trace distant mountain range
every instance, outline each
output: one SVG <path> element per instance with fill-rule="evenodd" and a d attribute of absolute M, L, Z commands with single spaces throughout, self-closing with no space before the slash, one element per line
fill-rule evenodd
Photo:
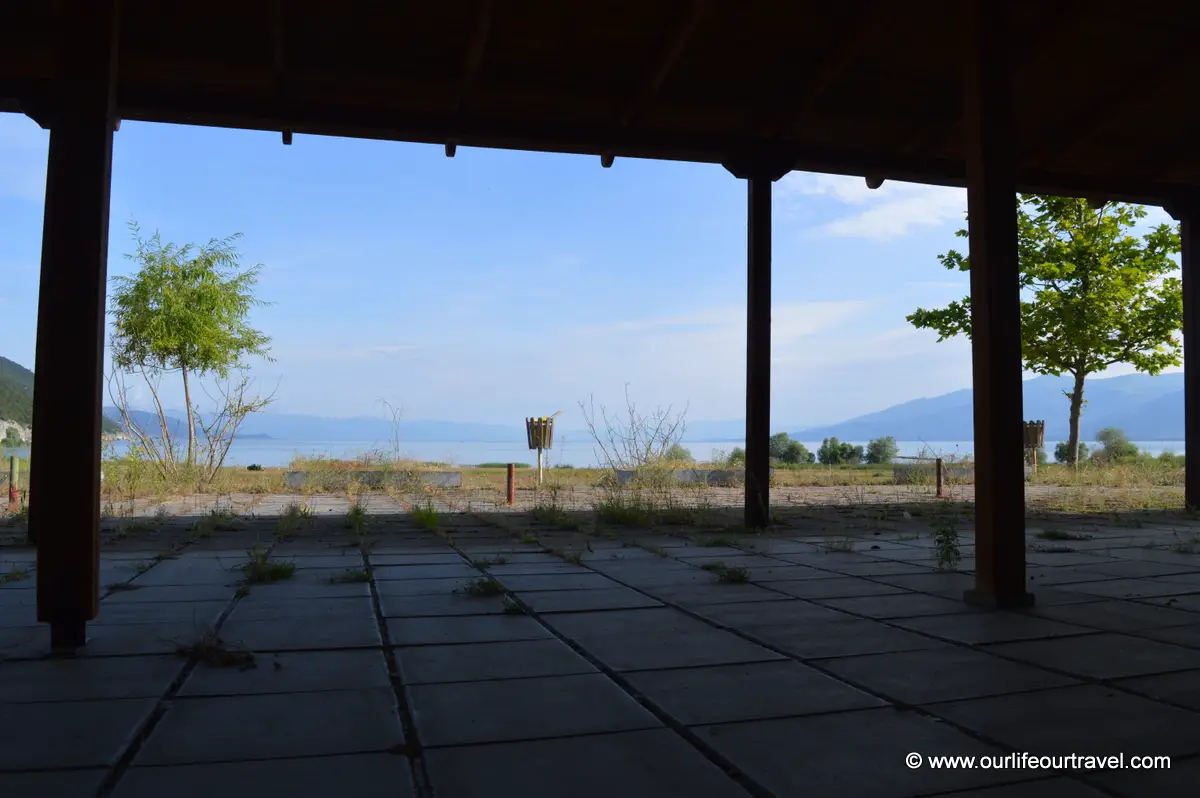
<path fill-rule="evenodd" d="M 394 434 L 401 442 L 506 443 L 525 440 L 524 426 L 428 420 L 400 421 L 395 430 L 390 420 L 374 417 L 338 418 L 268 412 L 251 416 L 243 426 L 239 437 L 296 441 L 353 441 L 386 446 Z M 1109 426 L 1121 428 L 1132 440 L 1161 441 L 1183 440 L 1183 374 L 1175 373 L 1155 377 L 1136 375 L 1089 380 L 1085 388 L 1086 403 L 1081 423 L 1083 439 L 1093 441 L 1096 431 Z M 973 437 L 972 390 L 965 389 L 935 397 L 918 399 L 845 421 L 788 433 L 795 439 L 812 442 L 835 436 L 846 441 L 864 441 L 889 435 L 901 441 L 970 441 Z M 1070 390 L 1070 378 L 1041 377 L 1024 382 L 1024 418 L 1045 420 L 1047 440 L 1065 440 L 1068 436 L 1068 401 L 1063 392 Z M 744 438 L 744 422 L 740 420 L 690 422 L 683 442 L 740 443 Z M 185 410 L 167 410 L 172 436 L 180 437 L 186 433 Z M 592 437 L 585 429 L 556 428 L 555 440 L 586 441 Z M 133 417 L 148 430 L 158 430 L 156 413 L 133 410 Z M 120 418 L 115 408 L 106 407 L 103 412 L 110 418 Z"/>
<path fill-rule="evenodd" d="M 1183 373 L 1152 376 L 1141 374 L 1088 380 L 1085 385 L 1085 404 L 1081 420 L 1081 435 L 1084 440 L 1094 440 L 1096 432 L 1106 427 L 1119 427 L 1134 441 L 1174 441 L 1184 439 Z M 810 441 L 836 436 L 843 440 L 860 441 L 889 435 L 903 441 L 964 441 L 973 439 L 973 393 L 970 388 L 935 397 L 919 399 L 838 423 L 801 430 L 790 434 L 794 439 Z M 1025 381 L 1023 385 L 1024 419 L 1046 421 L 1046 440 L 1067 440 L 1069 431 L 1069 399 L 1063 394 L 1071 388 L 1072 378 L 1047 376 Z"/>

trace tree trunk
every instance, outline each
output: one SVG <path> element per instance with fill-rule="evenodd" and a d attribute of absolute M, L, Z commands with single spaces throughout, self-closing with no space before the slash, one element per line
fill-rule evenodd
<path fill-rule="evenodd" d="M 1077 464 L 1080 439 L 1080 420 L 1082 409 L 1086 373 L 1080 370 L 1074 372 L 1074 387 L 1070 397 L 1070 418 L 1069 425 L 1068 456 L 1067 463 L 1073 466 Z"/>
<path fill-rule="evenodd" d="M 186 462 L 189 468 L 194 465 L 195 451 L 195 424 L 193 406 L 190 399 L 190 391 L 188 373 L 187 367 L 181 369 L 185 399 L 187 407 L 188 443 Z"/>

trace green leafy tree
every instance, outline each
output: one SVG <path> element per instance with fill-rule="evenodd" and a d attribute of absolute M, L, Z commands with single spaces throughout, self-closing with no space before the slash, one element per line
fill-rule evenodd
<path fill-rule="evenodd" d="M 1061 441 L 1055 444 L 1054 457 L 1056 463 L 1067 463 L 1072 461 L 1068 456 L 1069 448 L 1069 443 L 1065 441 Z M 1089 455 L 1089 448 L 1085 442 L 1079 442 L 1077 446 L 1077 461 L 1083 461 L 1087 459 Z"/>
<path fill-rule="evenodd" d="M 4 438 L 1 443 L 4 447 L 13 448 L 17 448 L 23 446 L 25 442 L 21 439 L 20 435 L 15 427 L 7 427 Z"/>
<path fill-rule="evenodd" d="M 1066 393 L 1070 403 L 1070 431 L 1066 451 L 1069 463 L 1075 463 L 1086 378 L 1115 364 L 1127 362 L 1143 373 L 1154 374 L 1181 363 L 1180 341 L 1175 335 L 1182 325 L 1182 295 L 1180 279 L 1170 276 L 1179 267 L 1172 256 L 1180 251 L 1179 227 L 1162 223 L 1139 237 L 1131 231 L 1146 214 L 1144 207 L 1112 202 L 1093 210 L 1085 199 L 1020 195 L 1017 201 L 1023 361 L 1026 370 L 1045 375 L 1071 375 L 1074 379 L 1072 390 Z M 916 328 L 936 330 L 942 340 L 961 334 L 971 337 L 971 301 L 969 297 L 937 310 L 918 309 L 907 318 Z M 969 272 L 970 258 L 952 250 L 938 258 L 946 269 Z M 968 237 L 965 228 L 956 235 Z"/>
<path fill-rule="evenodd" d="M 769 444 L 769 456 L 785 464 L 806 464 L 815 462 L 815 456 L 801 443 L 792 439 L 785 431 L 770 437 Z"/>
<path fill-rule="evenodd" d="M 899 449 L 893 436 L 887 436 L 872 440 L 868 444 L 865 455 L 865 462 L 872 464 L 888 464 L 898 455 Z"/>
<path fill-rule="evenodd" d="M 254 307 L 267 304 L 256 299 L 253 292 L 261 266 L 242 269 L 235 243 L 242 234 L 212 240 L 202 246 L 165 244 L 158 233 L 148 240 L 143 239 L 137 223 L 130 223 L 136 251 L 126 256 L 140 266 L 134 275 L 114 277 L 111 304 L 114 330 L 112 344 L 114 364 L 123 371 L 154 375 L 177 372 L 181 377 L 187 412 L 187 466 L 195 465 L 197 444 L 195 406 L 192 400 L 192 379 L 211 374 L 225 379 L 250 356 L 269 358 L 270 338 L 248 324 L 248 315 Z M 169 430 L 152 378 L 148 377 L 159 413 L 166 449 L 173 450 Z"/>
<path fill-rule="evenodd" d="M 1135 458 L 1139 456 L 1139 451 L 1136 445 L 1131 442 L 1122 430 L 1112 427 L 1101 429 L 1097 434 L 1095 439 L 1102 444 L 1102 449 L 1096 454 L 1105 461 L 1113 462 Z"/>
<path fill-rule="evenodd" d="M 729 454 L 727 462 L 729 466 L 733 467 L 745 465 L 746 456 L 745 451 L 742 447 L 734 447 Z"/>
<path fill-rule="evenodd" d="M 862 462 L 864 455 L 863 447 L 839 441 L 836 437 L 825 438 L 818 450 L 817 459 L 824 465 L 856 465 Z"/>
<path fill-rule="evenodd" d="M 680 443 L 676 442 L 670 446 L 663 456 L 664 461 L 678 463 L 693 463 L 694 459 L 690 451 Z"/>

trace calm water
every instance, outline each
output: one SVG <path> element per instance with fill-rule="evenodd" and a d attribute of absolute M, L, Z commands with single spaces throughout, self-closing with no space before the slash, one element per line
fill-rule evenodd
<path fill-rule="evenodd" d="M 269 439 L 234 440 L 226 465 L 241 466 L 256 464 L 270 467 L 287 466 L 294 456 L 324 456 L 336 458 L 352 458 L 380 447 L 380 443 L 368 441 L 328 441 L 312 442 Z M 447 462 L 458 465 L 469 465 L 487 462 L 536 463 L 536 453 L 528 450 L 523 440 L 510 443 L 446 442 L 418 442 L 402 445 L 402 454 L 421 461 Z M 565 464 L 584 467 L 599 465 L 599 459 L 591 441 L 556 440 L 556 448 L 545 453 L 546 465 Z M 944 457 L 961 457 L 972 453 L 972 442 L 900 441 L 898 445 L 902 456 L 914 456 L 928 449 Z M 711 459 L 715 450 L 728 453 L 733 447 L 744 446 L 743 441 L 706 442 L 683 441 L 697 460 Z M 1184 454 L 1183 441 L 1138 441 L 1137 447 L 1154 455 L 1167 451 Z M 821 441 L 803 441 L 804 445 L 815 453 Z M 114 453 L 121 454 L 125 450 L 126 442 L 119 441 L 114 444 Z M 8 454 L 28 455 L 28 449 L 13 449 Z M 1054 443 L 1049 441 L 1046 448 L 1052 452 Z M 851 441 L 856 445 L 866 445 L 866 441 Z M 1091 448 L 1097 448 L 1098 444 L 1088 443 Z"/>

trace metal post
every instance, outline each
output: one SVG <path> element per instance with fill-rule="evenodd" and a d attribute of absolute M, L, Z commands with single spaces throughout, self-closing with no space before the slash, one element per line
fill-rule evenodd
<path fill-rule="evenodd" d="M 543 476 L 543 450 L 540 446 L 537 450 L 537 482 L 539 486 L 542 484 Z"/>
<path fill-rule="evenodd" d="M 507 466 L 507 504 L 512 507 L 515 503 L 515 465 L 510 462 Z"/>
<path fill-rule="evenodd" d="M 936 480 L 936 497 L 940 499 L 945 497 L 944 496 L 943 458 L 938 457 L 935 462 Z"/>
<path fill-rule="evenodd" d="M 10 513 L 16 513 L 19 509 L 19 493 L 18 488 L 20 464 L 19 458 L 15 455 L 10 457 L 9 470 L 9 498 L 8 509 Z"/>

